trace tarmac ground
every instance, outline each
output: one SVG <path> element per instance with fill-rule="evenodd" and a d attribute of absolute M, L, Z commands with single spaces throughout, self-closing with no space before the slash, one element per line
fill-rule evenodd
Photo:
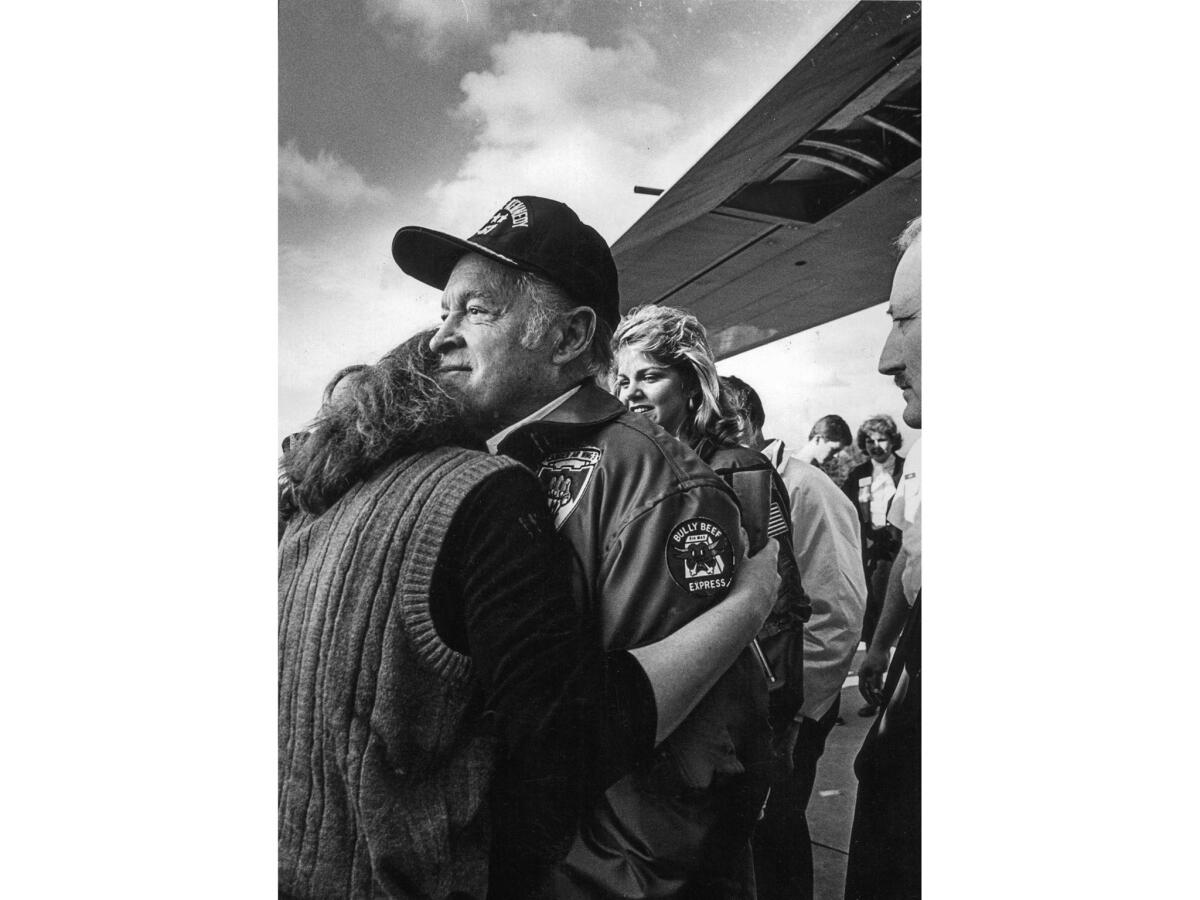
<path fill-rule="evenodd" d="M 858 710 L 865 704 L 858 690 L 857 671 L 865 652 L 860 645 L 841 693 L 840 722 L 829 734 L 824 752 L 819 762 L 813 792 L 807 808 L 807 817 L 813 848 L 814 880 L 814 900 L 840 900 L 843 896 L 850 835 L 852 826 L 857 784 L 853 770 L 854 760 L 874 718 L 859 717 Z"/>

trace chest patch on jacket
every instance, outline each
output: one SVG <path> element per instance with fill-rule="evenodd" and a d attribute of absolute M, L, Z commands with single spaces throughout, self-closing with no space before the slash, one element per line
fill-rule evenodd
<path fill-rule="evenodd" d="M 671 576 L 680 587 L 699 598 L 709 598 L 726 592 L 732 584 L 734 557 L 731 542 L 718 525 L 707 518 L 698 517 L 684 521 L 670 532 L 666 544 L 666 563 Z"/>
<path fill-rule="evenodd" d="M 602 455 L 600 449 L 585 447 L 552 454 L 544 458 L 538 471 L 538 477 L 547 492 L 549 509 L 554 518 L 554 526 L 557 531 L 574 510 L 590 482 Z"/>

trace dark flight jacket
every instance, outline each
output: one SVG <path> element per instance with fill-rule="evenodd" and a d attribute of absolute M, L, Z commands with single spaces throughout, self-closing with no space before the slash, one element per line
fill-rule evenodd
<path fill-rule="evenodd" d="M 588 383 L 542 420 L 521 427 L 502 441 L 498 450 L 528 465 L 545 485 L 556 527 L 567 537 L 574 551 L 574 586 L 584 601 L 598 608 L 604 649 L 631 649 L 660 640 L 725 598 L 744 552 L 738 506 L 732 490 L 684 444 L 592 383 Z M 739 897 L 741 871 L 724 871 L 725 858 L 736 868 L 761 803 L 771 759 L 766 677 L 748 649 L 656 752 L 653 763 L 614 784 L 584 821 L 569 855 L 554 875 L 553 897 L 671 897 L 702 880 L 721 885 L 721 896 Z"/>

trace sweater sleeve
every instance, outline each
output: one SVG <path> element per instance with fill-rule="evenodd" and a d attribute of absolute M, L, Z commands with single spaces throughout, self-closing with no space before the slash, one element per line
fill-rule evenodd
<path fill-rule="evenodd" d="M 431 599 L 435 625 L 447 643 L 471 656 L 487 714 L 493 716 L 499 747 L 492 797 L 495 843 L 493 862 L 509 870 L 558 860 L 566 853 L 579 815 L 598 793 L 652 753 L 656 716 L 652 689 L 640 665 L 626 652 L 603 653 L 596 628 L 569 588 L 569 546 L 556 535 L 538 482 L 526 469 L 511 469 L 491 475 L 470 494 L 453 519 L 435 573 Z"/>

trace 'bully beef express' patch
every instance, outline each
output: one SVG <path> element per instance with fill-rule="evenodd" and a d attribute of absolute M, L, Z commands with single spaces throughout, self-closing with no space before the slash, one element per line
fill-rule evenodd
<path fill-rule="evenodd" d="M 666 546 L 666 560 L 671 576 L 680 587 L 701 598 L 709 598 L 725 592 L 731 587 L 734 568 L 734 552 L 730 540 L 716 523 L 706 518 L 696 517 L 685 521 L 670 532 Z"/>

